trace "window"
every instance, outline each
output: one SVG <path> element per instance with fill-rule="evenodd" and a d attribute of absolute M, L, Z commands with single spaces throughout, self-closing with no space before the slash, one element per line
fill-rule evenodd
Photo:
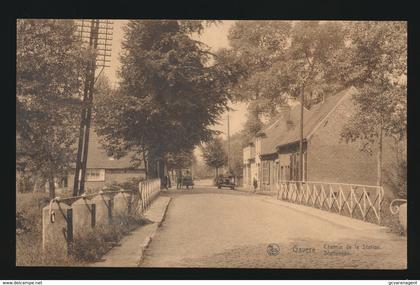
<path fill-rule="evenodd" d="M 86 169 L 86 177 L 85 181 L 105 181 L 105 169 Z"/>

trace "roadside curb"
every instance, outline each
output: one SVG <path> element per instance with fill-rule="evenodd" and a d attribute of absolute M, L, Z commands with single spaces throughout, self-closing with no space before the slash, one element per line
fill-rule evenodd
<path fill-rule="evenodd" d="M 155 236 L 158 229 L 161 225 L 164 220 L 165 220 L 167 211 L 170 203 L 172 200 L 172 198 L 170 196 L 164 208 L 162 216 L 160 220 L 155 223 L 155 226 L 150 236 L 148 236 L 142 246 L 141 252 L 139 258 L 137 265 L 137 266 L 141 266 L 140 265 L 143 260 L 145 248 L 146 250 L 150 244 Z"/>
<path fill-rule="evenodd" d="M 165 218 L 169 204 L 172 199 L 171 197 L 163 196 L 158 196 L 149 209 L 145 212 L 144 217 L 152 222 L 136 229 L 120 241 L 120 246 L 112 248 L 103 256 L 103 260 L 89 264 L 88 267 L 101 267 L 105 268 L 112 267 L 138 267 L 141 262 L 142 262 L 145 250 L 153 239 L 158 229 Z"/>

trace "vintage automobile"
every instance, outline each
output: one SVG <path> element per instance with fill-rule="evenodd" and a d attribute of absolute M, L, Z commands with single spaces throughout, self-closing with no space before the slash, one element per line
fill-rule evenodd
<path fill-rule="evenodd" d="M 216 184 L 219 190 L 220 189 L 223 187 L 228 187 L 233 190 L 235 187 L 235 176 L 231 175 L 222 175 L 218 177 Z"/>
<path fill-rule="evenodd" d="M 184 186 L 188 189 L 191 185 L 191 188 L 193 188 L 194 184 L 192 177 L 193 176 L 189 176 L 187 175 L 182 178 L 182 186 Z"/>
<path fill-rule="evenodd" d="M 189 187 L 193 188 L 194 184 L 193 180 L 192 173 L 191 169 L 181 169 L 181 188 L 185 186 L 188 190 Z"/>

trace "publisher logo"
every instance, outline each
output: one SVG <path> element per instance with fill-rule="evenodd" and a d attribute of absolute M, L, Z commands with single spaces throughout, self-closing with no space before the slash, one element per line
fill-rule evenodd
<path fill-rule="evenodd" d="M 267 246 L 267 254 L 270 256 L 277 256 L 280 252 L 280 248 L 278 244 L 272 243 Z"/>

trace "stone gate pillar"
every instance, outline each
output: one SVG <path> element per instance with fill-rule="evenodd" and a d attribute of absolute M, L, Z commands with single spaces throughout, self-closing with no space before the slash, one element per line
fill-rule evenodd
<path fill-rule="evenodd" d="M 69 243 L 73 240 L 72 217 L 72 208 L 66 204 L 55 201 L 42 209 L 42 241 L 43 251 L 48 254 L 52 254 L 56 257 L 63 258 L 68 255 Z"/>
<path fill-rule="evenodd" d="M 95 209 L 96 213 L 96 224 L 97 226 L 108 225 L 112 223 L 113 209 L 113 200 L 110 196 L 110 195 L 105 194 L 101 194 L 96 196 L 92 199 L 92 202 L 96 205 Z"/>
<path fill-rule="evenodd" d="M 73 214 L 73 231 L 74 237 L 82 237 L 91 232 L 96 224 L 96 205 L 90 200 L 86 198 L 80 198 L 72 204 Z"/>

